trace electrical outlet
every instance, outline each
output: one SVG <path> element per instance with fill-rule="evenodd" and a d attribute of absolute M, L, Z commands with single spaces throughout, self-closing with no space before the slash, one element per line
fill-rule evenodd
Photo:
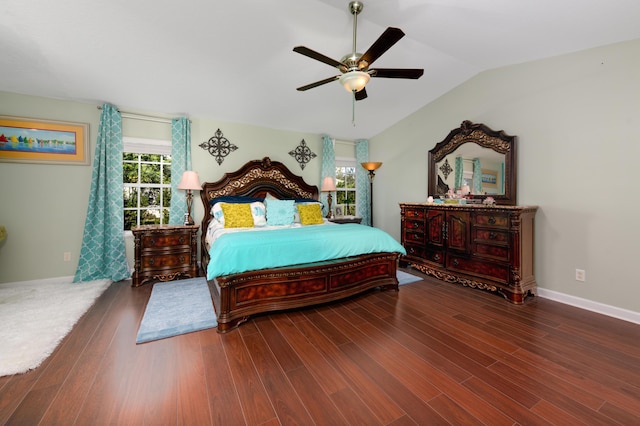
<path fill-rule="evenodd" d="M 581 269 L 576 269 L 575 272 L 575 277 L 576 281 L 585 282 L 586 278 L 586 271 Z"/>
<path fill-rule="evenodd" d="M 71 252 L 64 252 L 63 256 L 63 260 L 66 262 L 71 261 Z"/>

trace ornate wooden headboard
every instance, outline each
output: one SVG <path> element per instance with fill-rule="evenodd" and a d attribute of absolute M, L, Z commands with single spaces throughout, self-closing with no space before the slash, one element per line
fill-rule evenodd
<path fill-rule="evenodd" d="M 204 208 L 204 216 L 202 222 L 201 250 L 203 262 L 206 254 L 205 241 L 207 227 L 211 218 L 210 212 L 211 208 L 210 201 L 220 196 L 243 196 L 263 198 L 269 193 L 277 198 L 284 199 L 305 198 L 318 199 L 319 193 L 318 187 L 306 183 L 301 176 L 294 174 L 282 162 L 272 161 L 269 157 L 265 157 L 261 160 L 249 161 L 236 171 L 224 174 L 221 179 L 215 182 L 204 182 L 200 194 Z"/>

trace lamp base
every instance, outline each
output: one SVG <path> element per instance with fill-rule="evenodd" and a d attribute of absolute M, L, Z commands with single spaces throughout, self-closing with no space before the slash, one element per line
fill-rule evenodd
<path fill-rule="evenodd" d="M 334 217 L 332 211 L 332 197 L 331 193 L 328 193 L 327 197 L 328 207 L 328 212 L 326 216 L 324 216 L 328 219 L 332 219 Z"/>

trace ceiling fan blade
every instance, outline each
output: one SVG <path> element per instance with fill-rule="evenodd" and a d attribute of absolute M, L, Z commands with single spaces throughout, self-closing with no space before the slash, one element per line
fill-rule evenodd
<path fill-rule="evenodd" d="M 357 92 L 355 92 L 355 100 L 358 101 L 362 100 L 367 98 L 368 94 L 367 96 L 366 88 L 363 88 L 363 89 Z"/>
<path fill-rule="evenodd" d="M 297 88 L 296 90 L 301 91 L 305 91 L 312 88 L 318 87 L 318 86 L 326 84 L 339 79 L 339 76 L 334 76 L 329 78 L 322 80 L 303 86 Z"/>
<path fill-rule="evenodd" d="M 362 56 L 358 62 L 366 61 L 368 67 L 406 34 L 401 29 L 393 27 L 388 27 L 383 33 Z"/>
<path fill-rule="evenodd" d="M 384 68 L 377 68 L 369 71 L 372 77 L 392 78 L 415 79 L 419 78 L 423 75 L 424 71 L 423 69 L 406 69 Z"/>
<path fill-rule="evenodd" d="M 311 58 L 327 64 L 333 67 L 341 68 L 346 70 L 347 66 L 343 63 L 328 57 L 320 53 L 308 48 L 304 46 L 297 46 L 293 48 L 293 51 L 301 54 Z"/>

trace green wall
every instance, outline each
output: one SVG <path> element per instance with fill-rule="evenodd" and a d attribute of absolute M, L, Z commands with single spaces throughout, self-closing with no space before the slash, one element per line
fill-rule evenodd
<path fill-rule="evenodd" d="M 374 214 L 378 225 L 399 239 L 400 225 L 399 202 L 425 201 L 427 197 L 427 153 L 464 120 L 483 123 L 494 129 L 518 136 L 518 204 L 539 206 L 536 221 L 535 275 L 539 286 L 545 289 L 640 313 L 640 289 L 636 265 L 640 256 L 640 228 L 637 223 L 639 199 L 635 194 L 636 164 L 640 159 L 640 39 L 558 57 L 487 71 L 466 82 L 370 140 L 370 158 L 385 162 L 376 175 L 374 186 Z M 575 281 L 575 269 L 586 269 L 586 282 Z"/>
<path fill-rule="evenodd" d="M 0 162 L 0 224 L 7 229 L 8 237 L 0 243 L 0 283 L 25 281 L 74 275 L 81 245 L 91 181 L 92 166 L 50 165 Z M 321 135 L 299 133 L 192 117 L 192 167 L 199 172 L 201 182 L 219 179 L 226 172 L 235 170 L 248 161 L 268 156 L 273 160 L 282 162 L 308 182 L 320 185 L 320 167 L 322 147 Z M 7 115 L 89 123 L 92 164 L 100 113 L 97 104 L 65 101 L 0 92 L 0 115 Z M 125 119 L 123 121 L 123 134 L 127 136 L 162 139 L 170 139 L 170 124 Z M 219 165 L 211 155 L 198 145 L 212 137 L 218 129 L 238 148 Z M 318 155 L 303 170 L 289 153 L 303 140 Z M 197 193 L 194 205 L 194 219 L 199 222 L 203 216 L 203 208 Z M 127 235 L 125 239 L 129 264 L 133 266 L 133 247 L 131 235 Z M 71 261 L 64 261 L 64 252 L 71 252 Z M 128 110 L 120 105 L 123 111 L 147 114 L 152 113 Z"/>

